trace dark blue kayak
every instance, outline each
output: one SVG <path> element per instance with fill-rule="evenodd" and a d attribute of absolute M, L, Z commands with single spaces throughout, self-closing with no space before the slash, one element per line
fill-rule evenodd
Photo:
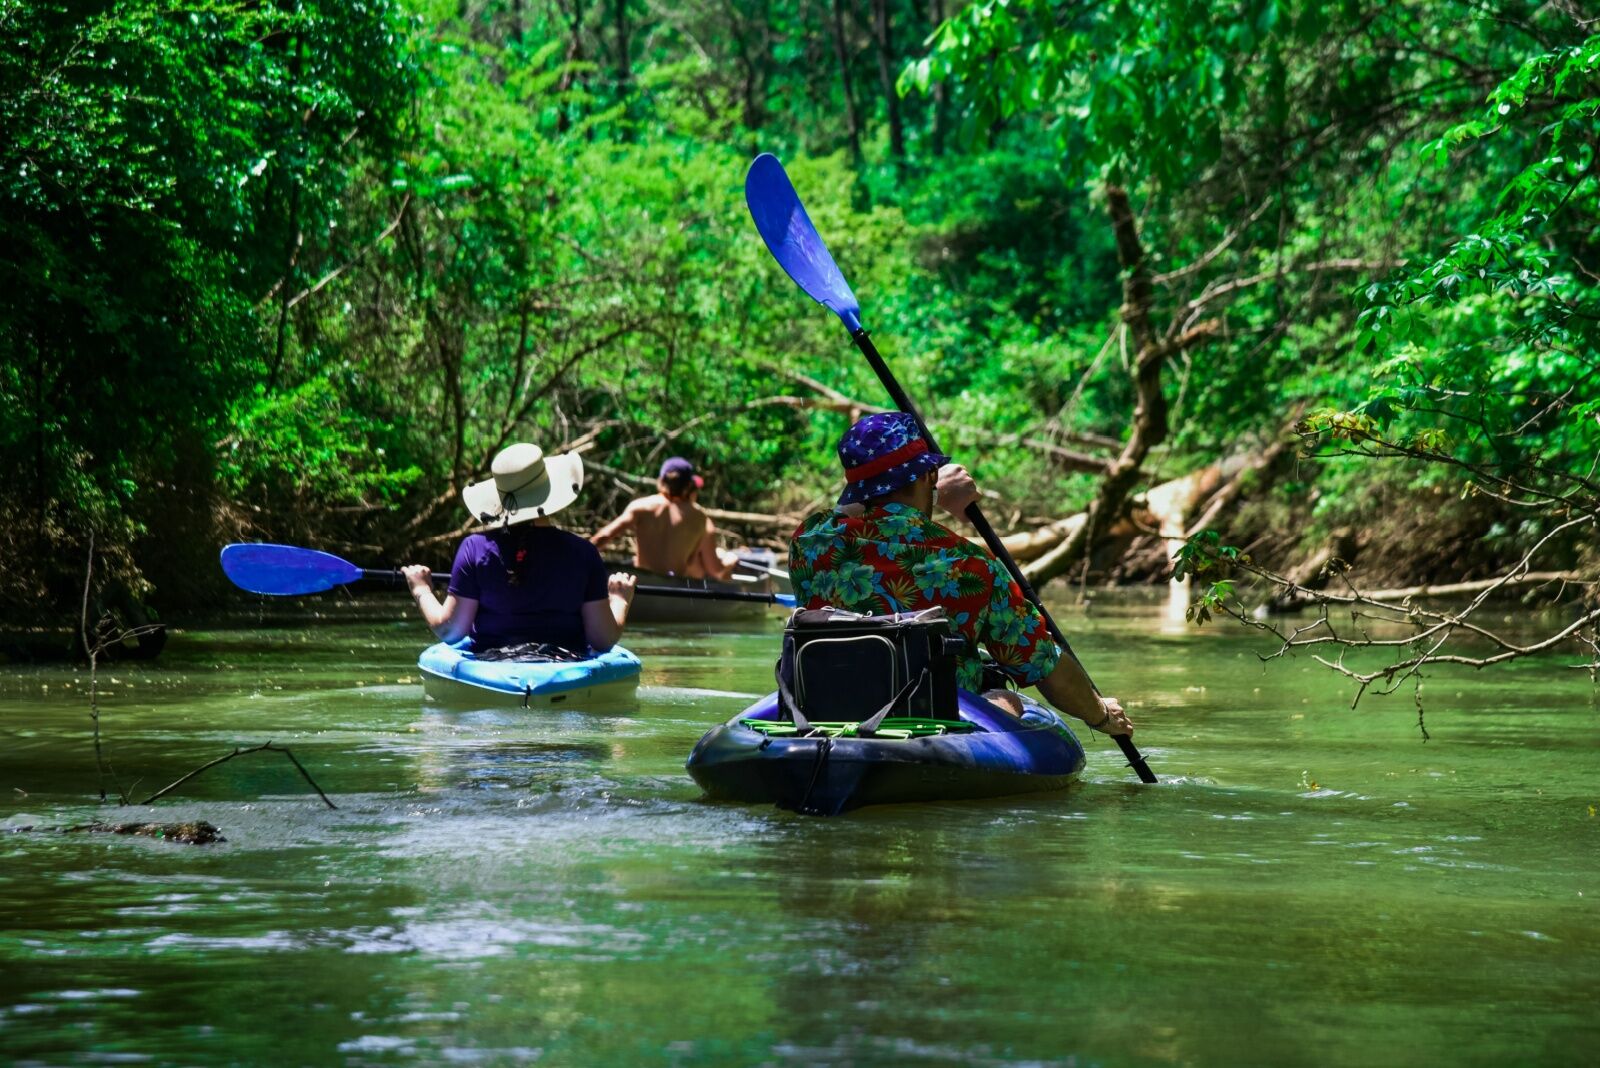
<path fill-rule="evenodd" d="M 778 694 L 769 695 L 703 736 L 687 760 L 688 772 L 712 799 L 768 804 L 811 814 L 832 815 L 870 804 L 981 798 L 1064 789 L 1080 775 L 1086 761 L 1082 744 L 1058 716 L 1030 701 L 1024 718 L 1015 718 L 977 695 L 958 691 L 958 721 L 889 717 L 871 737 L 856 736 L 857 724 L 811 723 L 819 732 L 802 738 L 791 721 L 780 718 Z"/>
<path fill-rule="evenodd" d="M 455 644 L 438 643 L 425 649 L 418 661 L 426 692 L 431 699 L 458 705 L 540 707 L 591 703 L 628 697 L 637 685 L 641 666 L 638 658 L 620 645 L 588 659 L 576 661 L 481 661 L 473 654 L 471 638 Z"/>

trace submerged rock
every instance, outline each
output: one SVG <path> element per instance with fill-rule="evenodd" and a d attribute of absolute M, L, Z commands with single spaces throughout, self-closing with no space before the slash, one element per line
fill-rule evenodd
<path fill-rule="evenodd" d="M 207 821 L 195 821 L 172 823 L 90 823 L 63 828 L 63 833 L 107 833 L 158 838 L 185 844 L 202 845 L 227 841 L 218 828 Z"/>

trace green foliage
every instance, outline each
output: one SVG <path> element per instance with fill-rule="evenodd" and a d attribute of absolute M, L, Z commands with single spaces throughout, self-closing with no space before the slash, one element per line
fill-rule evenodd
<path fill-rule="evenodd" d="M 1187 539 L 1174 556 L 1173 580 L 1181 580 L 1189 576 L 1204 577 L 1227 572 L 1234 564 L 1250 564 L 1251 558 L 1239 548 L 1222 543 L 1220 532 L 1208 528 Z"/>
<path fill-rule="evenodd" d="M 102 529 L 102 545 L 125 544 L 148 520 L 144 503 L 154 483 L 171 479 L 204 490 L 211 444 L 223 433 L 232 399 L 249 388 L 264 360 L 254 306 L 271 284 L 292 293 L 297 274 L 285 264 L 306 263 L 335 218 L 349 163 L 364 146 L 383 144 L 408 85 L 394 11 L 383 2 L 242 6 L 222 2 L 168 6 L 139 1 L 0 0 L 7 41 L 0 55 L 0 237 L 10 253 L 0 263 L 0 335 L 7 339 L 0 398 L 12 415 L 0 440 L 5 467 L 21 474 L 4 488 L 12 546 L 32 543 L 35 566 L 48 565 L 41 548 L 82 540 L 86 526 Z M 10 577 L 49 576 L 18 567 Z"/>
<path fill-rule="evenodd" d="M 375 420 L 374 414 L 384 406 L 353 383 L 325 375 L 287 389 L 258 392 L 238 404 L 230 419 L 234 434 L 224 444 L 218 472 L 220 487 L 234 499 L 297 503 L 301 506 L 345 506 L 369 502 L 399 502 L 423 474 L 415 463 L 397 469 L 387 461 L 391 451 L 404 452 L 406 442 L 395 426 Z M 361 398 L 374 402 L 367 405 L 350 403 Z"/>
<path fill-rule="evenodd" d="M 1173 579 L 1210 579 L 1209 584 L 1185 610 L 1186 621 L 1201 625 L 1210 622 L 1216 613 L 1227 611 L 1226 604 L 1230 599 L 1236 601 L 1235 580 L 1231 577 L 1239 565 L 1251 565 L 1252 557 L 1238 548 L 1222 543 L 1220 532 L 1213 530 L 1203 530 L 1186 540 L 1174 556 Z"/>
<path fill-rule="evenodd" d="M 1285 5 L 1277 0 L 1118 0 L 1110 3 L 1063 7 L 1049 0 L 983 0 L 969 5 L 934 33 L 931 54 L 908 65 L 901 86 L 926 93 L 938 81 L 959 77 L 974 97 L 973 122 L 980 130 L 1017 114 L 1046 109 L 1060 122 L 1056 132 L 1067 153 L 1067 167 L 1078 176 L 1098 175 L 1117 183 L 1151 179 L 1172 187 L 1222 158 L 1225 125 L 1246 94 L 1251 70 L 1262 70 L 1275 93 L 1264 106 L 1281 112 L 1284 69 L 1279 49 L 1282 39 L 1320 31 L 1320 5 L 1312 4 L 1296 26 L 1284 25 Z"/>
<path fill-rule="evenodd" d="M 1489 94 L 1486 115 L 1454 126 L 1423 149 L 1426 165 L 1445 170 L 1473 161 L 1485 171 L 1487 195 L 1463 235 L 1441 253 L 1409 263 L 1388 280 L 1367 287 L 1359 320 L 1368 349 L 1385 357 L 1374 370 L 1379 383 L 1353 413 L 1366 421 L 1361 432 L 1467 462 L 1517 463 L 1582 470 L 1600 450 L 1600 430 L 1592 406 L 1600 338 L 1600 281 L 1589 267 L 1600 206 L 1595 112 L 1600 106 L 1600 35 L 1529 57 Z"/>
<path fill-rule="evenodd" d="M 666 454 L 692 455 L 710 475 L 707 503 L 743 510 L 806 510 L 837 492 L 834 445 L 848 418 L 805 381 L 870 405 L 887 400 L 834 321 L 790 285 L 752 234 L 740 185 L 753 150 L 778 149 L 863 305 L 866 324 L 943 439 L 1021 523 L 1077 511 L 1093 484 L 1027 443 L 1125 436 L 1133 394 L 1118 317 L 1123 281 L 1099 193 L 1113 183 L 1133 196 L 1159 331 L 1218 324 L 1207 343 L 1173 348 L 1161 371 L 1173 429 L 1151 480 L 1202 465 L 1293 422 L 1339 452 L 1386 445 L 1467 464 L 1574 466 L 1600 448 L 1596 323 L 1596 38 L 1556 9 L 1441 3 L 982 0 L 964 7 L 891 2 L 880 34 L 870 5 L 565 5 L 544 0 L 308 0 L 260 5 L 0 0 L 0 233 L 13 253 L 0 262 L 0 397 L 15 416 L 0 426 L 12 551 L 45 560 L 92 525 L 133 564 L 167 542 L 250 534 L 405 552 L 444 541 L 461 520 L 456 492 L 511 440 L 584 448 L 594 474 L 573 524 L 587 526 L 619 506 L 631 487 L 600 468 L 649 476 Z M 1433 486 L 1444 476 L 1339 457 L 1278 490 L 1328 523 L 1360 512 L 1376 485 Z M 25 578 L 65 584 L 73 562 Z"/>

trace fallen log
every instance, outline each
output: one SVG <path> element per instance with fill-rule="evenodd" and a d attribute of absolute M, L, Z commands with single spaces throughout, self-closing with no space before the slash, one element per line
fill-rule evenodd
<path fill-rule="evenodd" d="M 1600 584 L 1579 572 L 1563 571 L 1559 572 L 1534 572 L 1472 581 L 1361 591 L 1357 594 L 1362 602 L 1379 602 L 1402 612 L 1409 601 L 1467 595 L 1497 587 L 1506 589 L 1551 584 L 1587 586 Z M 1321 602 L 1315 591 L 1300 590 L 1271 607 L 1278 610 L 1304 608 Z M 1341 594 L 1329 600 L 1344 604 L 1351 599 L 1350 595 Z"/>
<path fill-rule="evenodd" d="M 1002 543 L 1014 558 L 1023 562 L 1032 560 L 1053 548 L 1076 532 L 1086 520 L 1086 514 L 1080 513 L 1030 531 L 1020 532 L 1002 537 Z"/>
<path fill-rule="evenodd" d="M 1169 560 L 1183 541 L 1216 522 L 1220 516 L 1237 502 L 1253 473 L 1270 472 L 1285 456 L 1296 439 L 1287 430 L 1259 453 L 1237 454 L 1174 479 L 1159 484 L 1128 498 L 1124 515 L 1095 540 L 1129 538 L 1138 533 L 1156 533 L 1166 541 Z M 1035 561 L 1078 537 L 1086 520 L 1086 512 L 1060 519 L 1029 531 L 1011 534 L 1002 539 L 1008 550 L 1020 561 Z M 1199 519 L 1187 518 L 1199 510 Z"/>
<path fill-rule="evenodd" d="M 1400 600 L 1431 597 L 1445 597 L 1478 592 L 1497 586 L 1506 587 L 1559 583 L 1582 585 L 1594 585 L 1595 581 L 1577 572 L 1529 572 L 1522 575 L 1436 585 L 1424 585 L 1368 592 L 1363 595 L 1373 600 Z"/>
<path fill-rule="evenodd" d="M 1108 539 L 1130 538 L 1154 528 L 1164 538 L 1181 540 L 1184 535 L 1183 518 L 1196 502 L 1205 499 L 1230 472 L 1243 466 L 1247 462 L 1242 458 L 1233 458 L 1157 485 L 1144 493 L 1130 497 L 1130 516 L 1113 524 L 1103 535 Z M 1005 547 L 1018 561 L 1033 561 L 1078 535 L 1087 518 L 1087 513 L 1080 513 L 1054 521 L 1034 530 L 1015 533 L 1001 538 Z"/>

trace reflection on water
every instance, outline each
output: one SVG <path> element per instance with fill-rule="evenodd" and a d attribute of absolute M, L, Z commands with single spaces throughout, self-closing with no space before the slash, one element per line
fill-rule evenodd
<path fill-rule="evenodd" d="M 112 836 L 0 835 L 0 1047 L 5 1059 L 274 1063 L 542 1060 L 549 1063 L 1274 1064 L 1571 1063 L 1600 1042 L 1591 991 L 1600 966 L 1597 703 L 1587 683 L 1539 665 L 1429 680 L 1431 743 L 1420 743 L 1409 703 L 1347 709 L 1348 694 L 1320 668 L 1288 660 L 1263 671 L 1247 634 L 1172 628 L 1160 604 L 1061 614 L 1101 685 L 1129 705 L 1162 786 L 1141 788 L 1097 735 L 1085 782 L 1062 794 L 987 802 L 868 809 L 833 822 L 701 800 L 681 764 L 697 735 L 769 688 L 777 631 L 641 630 L 629 640 L 646 665 L 635 703 L 593 709 L 452 711 L 424 703 L 413 663 L 424 637 L 412 622 L 338 605 L 334 620 L 178 635 L 159 664 L 121 666 L 107 677 L 106 740 L 119 776 L 161 784 L 237 744 L 273 739 L 292 748 L 341 808 L 324 810 L 285 761 L 251 756 L 209 771 L 159 812 L 218 823 L 229 844 L 201 849 Z M 96 817 L 81 672 L 54 667 L 0 673 L 0 826 L 58 826 Z"/>

